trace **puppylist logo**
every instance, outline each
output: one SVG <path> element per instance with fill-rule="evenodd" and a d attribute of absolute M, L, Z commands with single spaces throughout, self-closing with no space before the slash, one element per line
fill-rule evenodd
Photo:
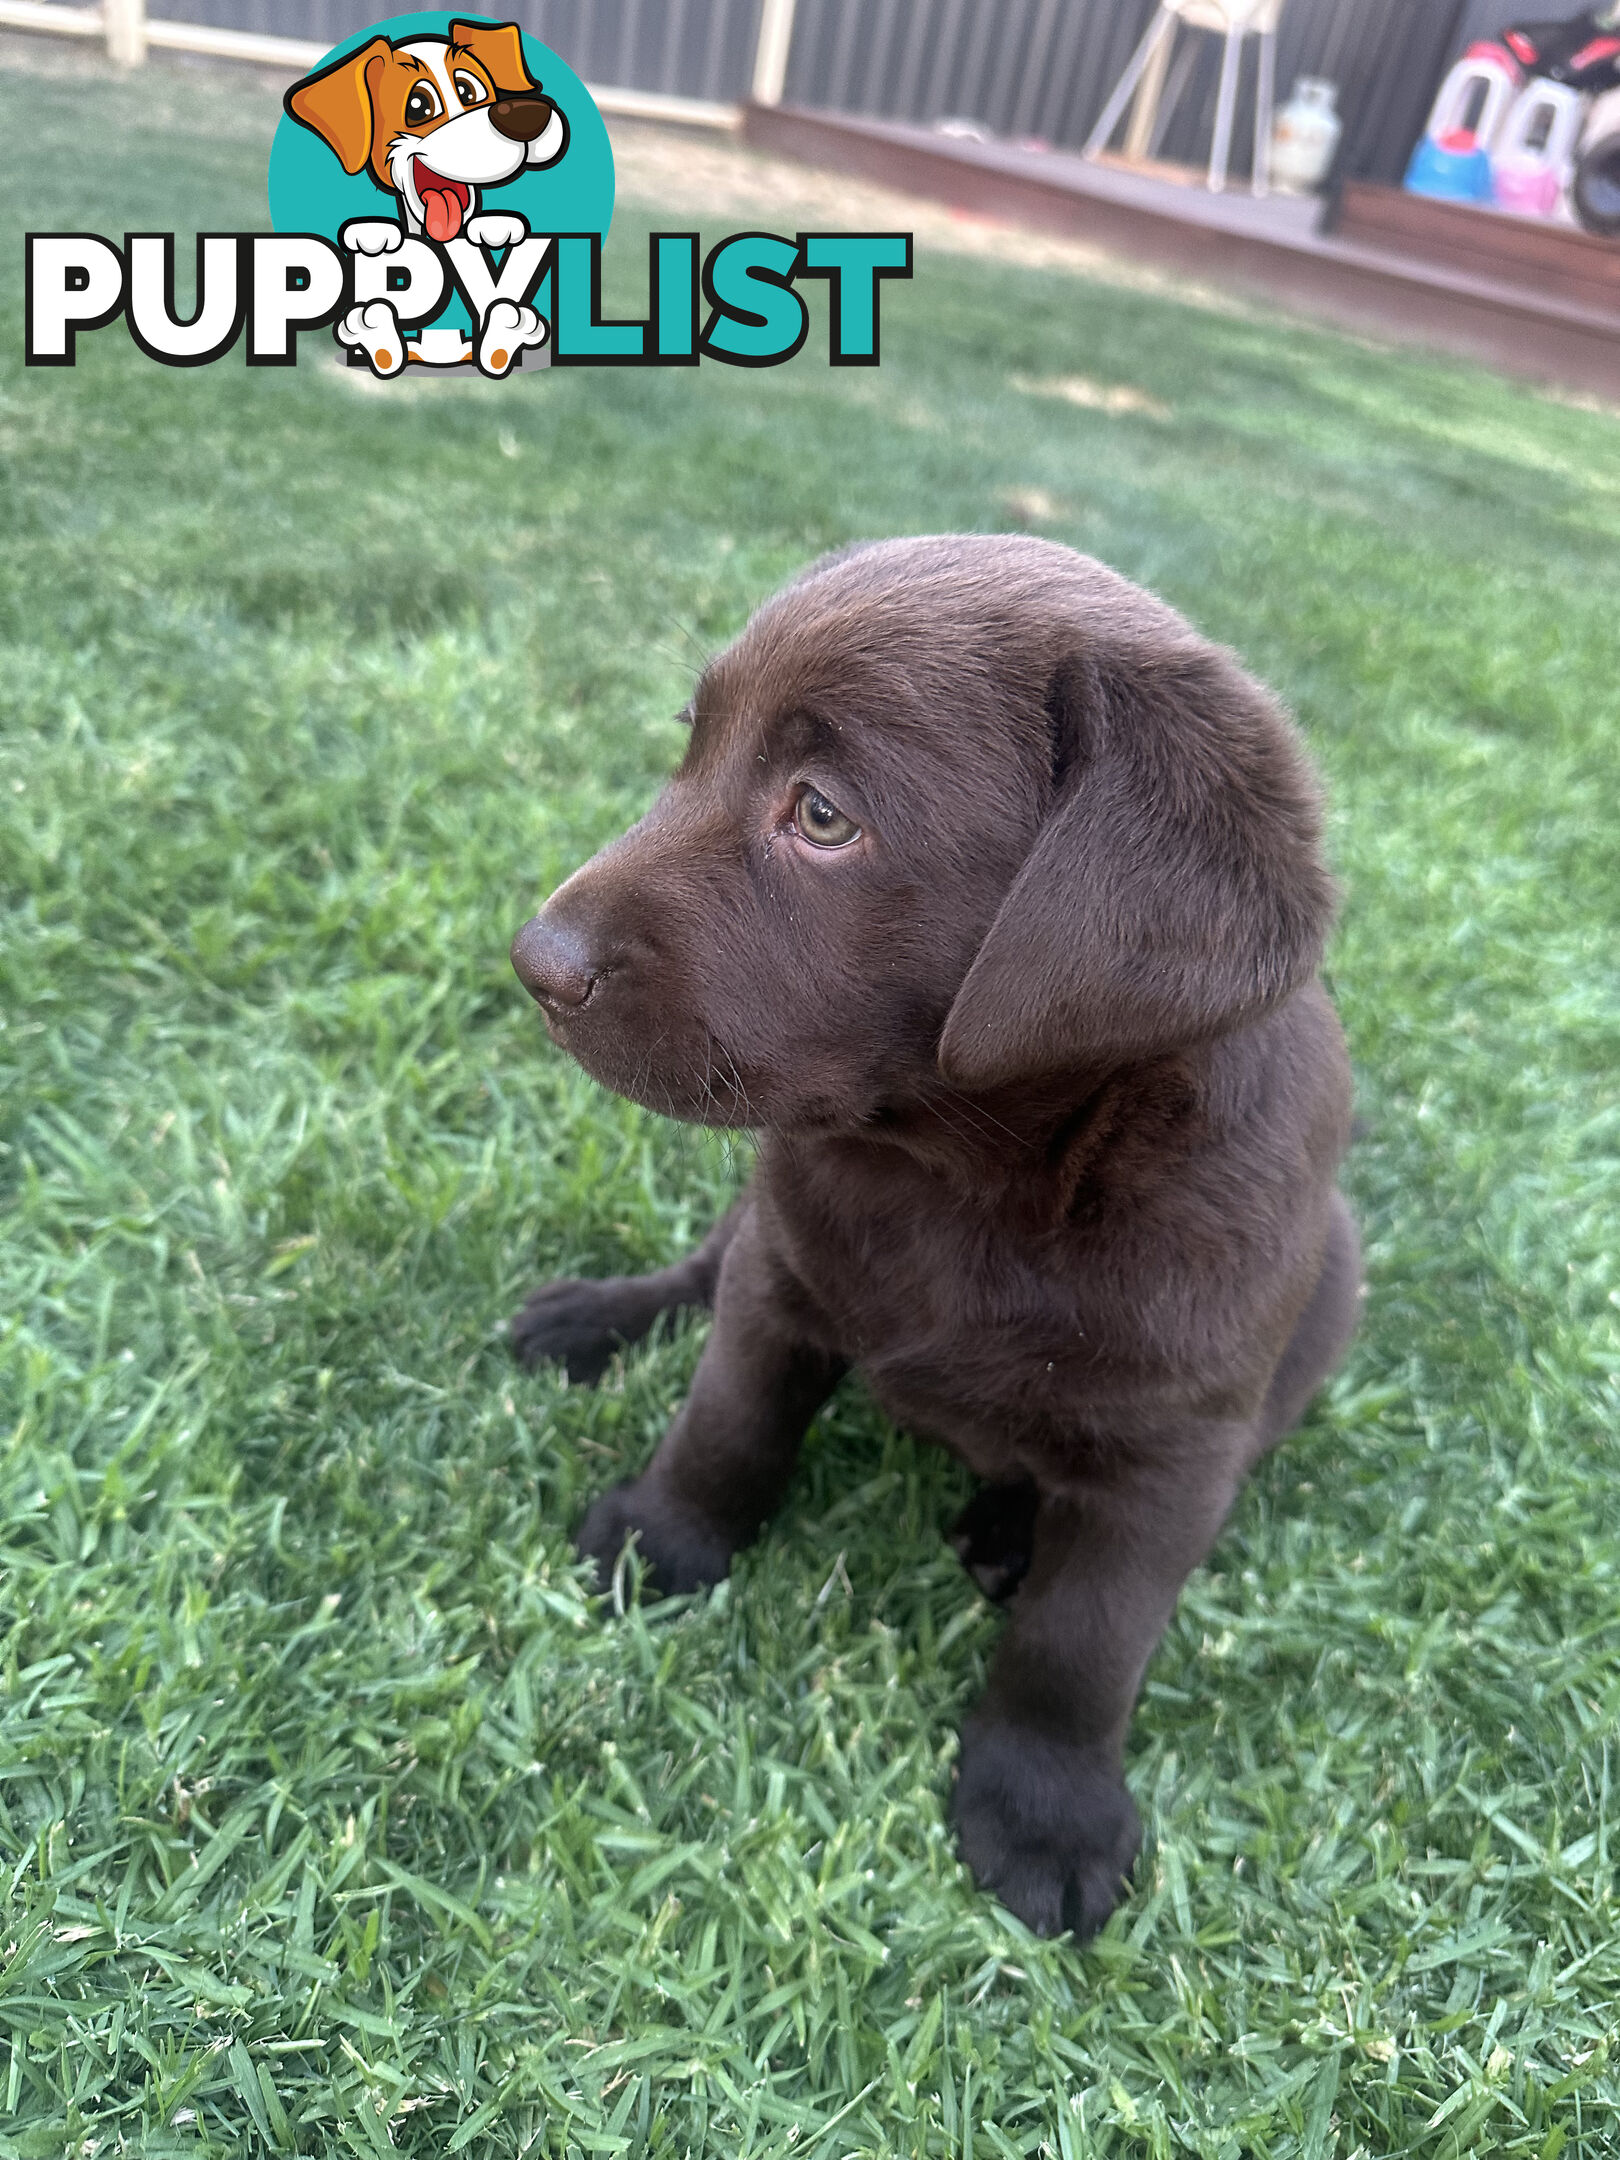
<path fill-rule="evenodd" d="M 79 337 L 123 319 L 147 357 L 169 367 L 213 364 L 242 342 L 248 367 L 295 365 L 300 331 L 329 330 L 349 362 L 387 380 L 413 369 L 471 368 L 496 381 L 527 365 L 694 366 L 706 359 L 755 368 L 782 363 L 802 349 L 810 329 L 803 282 L 827 282 L 830 365 L 878 365 L 882 281 L 912 275 L 910 233 L 735 233 L 704 250 L 696 231 L 652 233 L 644 319 L 603 319 L 600 264 L 614 204 L 614 169 L 607 129 L 586 88 L 565 62 L 515 24 L 429 11 L 392 17 L 340 44 L 287 92 L 268 167 L 271 232 L 197 234 L 192 312 L 177 311 L 174 233 L 126 233 L 122 245 L 95 233 L 33 233 L 26 240 L 26 359 L 29 366 L 74 366 Z"/>

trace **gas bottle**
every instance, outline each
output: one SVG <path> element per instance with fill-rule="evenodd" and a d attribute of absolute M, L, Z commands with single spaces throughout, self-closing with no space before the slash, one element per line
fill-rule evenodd
<path fill-rule="evenodd" d="M 1289 101 L 1276 114 L 1270 149 L 1269 176 L 1271 186 L 1281 193 L 1308 194 L 1320 183 L 1329 168 L 1342 131 L 1342 123 L 1336 109 L 1337 86 L 1324 78 L 1298 77 Z"/>

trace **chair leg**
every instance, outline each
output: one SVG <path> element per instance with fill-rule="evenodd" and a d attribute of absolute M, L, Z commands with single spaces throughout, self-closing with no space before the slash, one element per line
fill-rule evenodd
<path fill-rule="evenodd" d="M 1160 7 L 1104 108 L 1084 146 L 1082 156 L 1093 159 L 1105 148 L 1159 44 L 1172 29 L 1177 18 L 1168 8 Z"/>
<path fill-rule="evenodd" d="M 1183 44 L 1173 66 L 1168 69 L 1163 93 L 1146 146 L 1146 156 L 1151 159 L 1157 158 L 1170 121 L 1186 91 L 1197 61 L 1200 38 L 1196 35 Z"/>
<path fill-rule="evenodd" d="M 1266 31 L 1260 37 L 1251 177 L 1252 191 L 1257 198 L 1269 193 L 1269 162 L 1275 82 L 1275 31 Z"/>
<path fill-rule="evenodd" d="M 1128 161 L 1139 162 L 1150 153 L 1148 145 L 1159 127 L 1161 103 L 1170 62 L 1176 39 L 1173 26 L 1171 34 L 1160 42 L 1151 56 L 1138 85 L 1122 138 L 1122 156 Z"/>
<path fill-rule="evenodd" d="M 1242 31 L 1235 27 L 1227 31 L 1224 44 L 1207 186 L 1211 192 L 1221 192 L 1225 187 L 1236 98 L 1237 82 L 1241 53 Z"/>

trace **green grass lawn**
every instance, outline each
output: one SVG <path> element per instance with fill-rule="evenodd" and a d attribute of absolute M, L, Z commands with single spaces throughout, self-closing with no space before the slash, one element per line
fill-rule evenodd
<path fill-rule="evenodd" d="M 572 372 L 495 386 L 356 389 L 311 342 L 296 372 L 162 371 L 115 329 L 86 339 L 75 372 L 22 370 L 20 232 L 257 226 L 273 98 L 248 84 L 154 69 L 137 84 L 12 73 L 0 80 L 0 1201 L 0 2158 L 148 2154 L 1171 2156 L 1620 2154 L 1620 1729 L 1620 935 L 1620 423 L 1460 367 L 1045 271 L 924 254 L 912 286 L 887 288 L 881 371 L 828 371 L 823 328 L 779 371 Z M 1009 508 L 1160 589 L 1291 698 L 1328 776 L 1346 912 L 1330 958 L 1366 1121 L 1346 1175 L 1366 1233 L 1372 1296 L 1359 1345 L 1303 1432 L 1255 1479 L 1152 1664 L 1128 1763 L 1149 1830 L 1134 1893 L 1094 1945 L 1036 1941 L 971 1887 L 945 1827 L 956 1720 L 979 1687 L 997 1626 L 940 1540 L 965 1481 L 845 1388 L 816 1427 L 782 1518 L 713 1596 L 623 1612 L 582 1597 L 566 1534 L 588 1496 L 646 1458 L 697 1356 L 695 1327 L 631 1356 L 598 1391 L 511 1368 L 501 1324 L 540 1275 L 658 1264 L 693 1238 L 745 1170 L 746 1144 L 673 1127 L 606 1097 L 552 1050 L 505 960 L 509 936 L 556 879 L 639 810 L 675 757 L 691 671 L 807 556 L 855 536 L 1007 524 Z M 608 256 L 629 302 L 656 214 L 624 210 Z M 1142 397 L 1113 414 L 1030 388 L 1076 376 Z"/>

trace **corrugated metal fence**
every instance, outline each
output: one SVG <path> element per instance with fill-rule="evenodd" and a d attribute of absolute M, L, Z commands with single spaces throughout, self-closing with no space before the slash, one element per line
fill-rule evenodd
<path fill-rule="evenodd" d="M 1077 149 L 1084 141 L 1155 11 L 1156 0 L 799 0 L 785 95 L 790 102 L 930 123 L 948 115 L 976 119 L 998 135 Z M 1277 78 L 1281 97 L 1301 74 L 1327 77 L 1338 85 L 1352 168 L 1364 176 L 1398 180 L 1454 43 L 1462 10 L 1457 0 L 1287 0 L 1279 26 Z M 1201 163 L 1208 154 L 1220 53 L 1217 36 L 1181 31 L 1160 109 L 1168 118 L 1156 150 L 1167 159 Z M 1254 63 L 1247 61 L 1234 141 L 1233 170 L 1247 173 L 1252 126 Z"/>
<path fill-rule="evenodd" d="M 561 56 L 588 83 L 731 104 L 749 94 L 763 0 L 518 0 L 510 6 L 469 0 L 470 15 L 515 20 Z M 401 9 L 404 0 L 150 0 L 168 18 L 315 42 L 326 47 Z"/>
<path fill-rule="evenodd" d="M 1156 0 L 796 0 L 783 91 L 789 103 L 931 123 L 949 115 L 977 120 L 998 136 L 1081 146 L 1154 11 Z M 1342 167 L 1358 176 L 1398 181 L 1445 65 L 1463 41 L 1514 17 L 1514 0 L 1287 0 L 1279 28 L 1277 78 L 1282 98 L 1301 73 L 1336 82 L 1346 129 Z M 773 0 L 515 0 L 509 12 L 595 86 L 734 107 L 755 86 L 761 22 Z M 388 14 L 391 0 L 154 0 L 167 21 L 327 46 Z M 1201 163 L 1210 138 L 1220 41 L 1210 34 L 1182 31 L 1161 104 L 1166 123 L 1154 148 L 1168 159 Z M 1233 147 L 1234 171 L 1248 171 L 1254 68 L 1246 66 Z M 19 7 L 10 14 L 82 18 L 87 29 L 95 10 Z"/>

